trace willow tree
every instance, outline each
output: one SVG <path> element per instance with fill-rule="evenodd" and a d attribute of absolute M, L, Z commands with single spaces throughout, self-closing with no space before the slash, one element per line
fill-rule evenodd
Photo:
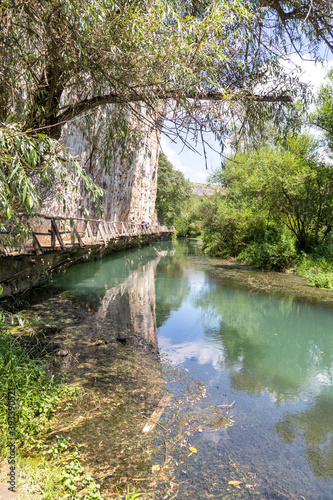
<path fill-rule="evenodd" d="M 169 134 L 178 135 L 187 143 L 191 136 L 205 142 L 205 131 L 213 131 L 223 140 L 233 126 L 244 132 L 258 126 L 270 116 L 280 125 L 292 119 L 292 100 L 296 97 L 305 98 L 306 89 L 300 84 L 297 73 L 283 64 L 291 53 L 309 54 L 318 59 L 321 41 L 332 51 L 333 45 L 333 13 L 328 0 L 225 0 L 221 1 L 143 0 L 3 0 L 0 9 L 0 120 L 4 123 L 9 115 L 18 132 L 31 134 L 42 133 L 54 139 L 59 139 L 62 124 L 111 102 Z M 11 186 L 10 154 L 1 168 L 10 194 Z M 18 146 L 15 155 L 21 157 L 27 178 L 35 169 L 34 164 L 24 157 Z"/>

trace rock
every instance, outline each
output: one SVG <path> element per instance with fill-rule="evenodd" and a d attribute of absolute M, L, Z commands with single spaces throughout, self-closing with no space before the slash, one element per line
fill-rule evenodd
<path fill-rule="evenodd" d="M 55 354 L 55 355 L 60 357 L 64 357 L 69 355 L 69 351 L 68 351 L 64 349 L 59 349 Z"/>

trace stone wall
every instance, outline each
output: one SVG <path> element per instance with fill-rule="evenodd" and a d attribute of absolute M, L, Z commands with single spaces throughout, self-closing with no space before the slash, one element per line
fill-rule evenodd
<path fill-rule="evenodd" d="M 63 127 L 60 141 L 71 154 L 80 162 L 95 183 L 104 189 L 105 195 L 103 200 L 105 213 L 103 217 L 109 220 L 130 220 L 133 215 L 138 222 L 145 221 L 152 223 L 156 222 L 155 205 L 157 182 L 157 174 L 159 147 L 159 133 L 150 122 L 150 118 L 145 108 L 141 106 L 139 111 L 147 120 L 140 120 L 114 105 L 107 105 L 94 111 L 86 117 L 74 120 Z M 67 208 L 65 212 L 54 193 L 49 193 L 45 198 L 41 208 L 41 212 L 48 215 L 80 216 L 80 206 L 84 206 L 90 211 L 92 216 L 99 217 L 100 213 L 95 211 L 88 196 L 85 192 L 82 185 L 78 185 L 78 181 L 74 180 L 65 194 Z M 62 189 L 60 180 L 58 188 Z"/>

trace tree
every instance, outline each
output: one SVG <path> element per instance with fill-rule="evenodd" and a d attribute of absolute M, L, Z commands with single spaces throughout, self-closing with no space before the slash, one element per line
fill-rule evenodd
<path fill-rule="evenodd" d="M 159 220 L 165 225 L 169 226 L 173 225 L 176 219 L 181 212 L 184 205 L 190 196 L 191 188 L 189 181 L 186 181 L 182 173 L 174 168 L 170 161 L 166 158 L 164 154 L 160 152 L 158 170 L 158 180 L 156 202 L 156 208 Z"/>
<path fill-rule="evenodd" d="M 290 102 L 294 96 L 300 95 L 300 86 L 295 74 L 289 74 L 279 63 L 290 51 L 318 53 L 318 43 L 323 40 L 332 51 L 332 12 L 327 0 L 302 1 L 252 0 L 245 2 L 238 0 L 184 2 L 180 0 L 121 0 L 116 3 L 109 0 L 3 0 L 0 16 L 0 64 L 2 79 L 0 86 L 2 120 L 14 109 L 18 118 L 24 123 L 24 130 L 44 127 L 44 133 L 59 138 L 61 124 L 107 103 L 121 104 L 130 112 L 140 114 L 140 103 L 144 103 L 152 112 L 151 119 L 160 127 L 165 111 L 160 101 L 172 103 L 168 115 L 180 129 L 187 129 L 201 135 L 205 126 L 224 134 L 230 117 L 241 118 L 257 116 L 260 111 L 277 113 L 278 103 Z"/>
<path fill-rule="evenodd" d="M 93 199 L 97 204 L 103 194 L 103 190 L 92 183 L 90 179 L 77 161 L 68 154 L 57 142 L 42 134 L 28 134 L 24 132 L 16 125 L 8 123 L 0 125 L 0 156 L 1 160 L 0 173 L 0 232 L 10 229 L 11 234 L 8 238 L 8 244 L 13 244 L 22 233 L 29 230 L 27 223 L 29 218 L 34 216 L 39 204 L 43 190 L 55 190 L 55 180 L 63 182 L 64 190 L 56 193 L 65 204 L 63 195 L 66 191 L 68 185 L 71 184 L 72 189 L 78 189 L 78 178 L 83 181 Z"/>
<path fill-rule="evenodd" d="M 331 151 L 333 151 L 333 72 L 332 70 L 327 74 L 328 82 L 321 86 L 316 102 L 317 106 L 316 111 L 312 114 L 311 118 L 311 122 L 319 127 L 324 133 L 327 139 L 328 144 Z"/>
<path fill-rule="evenodd" d="M 191 136 L 205 143 L 205 131 L 214 131 L 223 145 L 226 135 L 234 128 L 249 133 L 270 118 L 278 125 L 290 125 L 294 109 L 291 103 L 294 97 L 306 98 L 305 87 L 301 85 L 295 72 L 291 72 L 280 64 L 291 52 L 310 53 L 317 59 L 321 41 L 332 51 L 332 8 L 327 0 L 226 0 L 220 1 L 194 0 L 187 2 L 179 0 L 53 0 L 2 0 L 0 11 L 0 121 L 5 122 L 10 114 L 20 133 L 32 134 L 41 133 L 59 139 L 62 124 L 75 118 L 89 115 L 94 108 L 114 103 L 126 117 L 134 116 L 153 125 L 167 134 L 179 134 L 187 145 Z M 26 159 L 31 173 L 36 167 Z"/>
<path fill-rule="evenodd" d="M 296 138 L 290 137 L 285 145 L 273 146 L 246 154 L 237 154 L 233 161 L 229 162 L 223 174 L 223 179 L 228 186 L 227 195 L 234 205 L 251 207 L 252 214 L 264 216 L 267 221 L 271 221 L 277 224 L 281 222 L 289 229 L 296 239 L 298 250 L 306 251 L 321 244 L 333 231 L 333 170 L 324 160 L 320 160 L 319 145 L 311 136 L 304 134 Z"/>

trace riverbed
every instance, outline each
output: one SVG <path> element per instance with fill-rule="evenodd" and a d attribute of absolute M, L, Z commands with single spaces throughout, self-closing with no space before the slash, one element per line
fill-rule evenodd
<path fill-rule="evenodd" d="M 95 472 L 106 498 L 115 498 L 119 487 L 134 486 L 137 491 L 146 491 L 146 498 L 172 498 L 197 500 L 205 498 L 268 498 L 328 499 L 333 497 L 333 365 L 333 292 L 309 288 L 305 281 L 291 273 L 264 273 L 234 262 L 203 257 L 197 242 L 158 243 L 152 246 L 113 254 L 100 261 L 73 266 L 47 286 L 34 290 L 20 308 L 24 317 L 40 317 L 45 326 L 48 349 L 55 360 L 54 369 L 67 374 L 70 383 L 80 384 L 86 390 L 74 407 L 60 416 L 55 432 L 70 437 L 82 451 L 82 457 Z M 149 434 L 141 431 L 159 407 L 159 417 Z"/>

